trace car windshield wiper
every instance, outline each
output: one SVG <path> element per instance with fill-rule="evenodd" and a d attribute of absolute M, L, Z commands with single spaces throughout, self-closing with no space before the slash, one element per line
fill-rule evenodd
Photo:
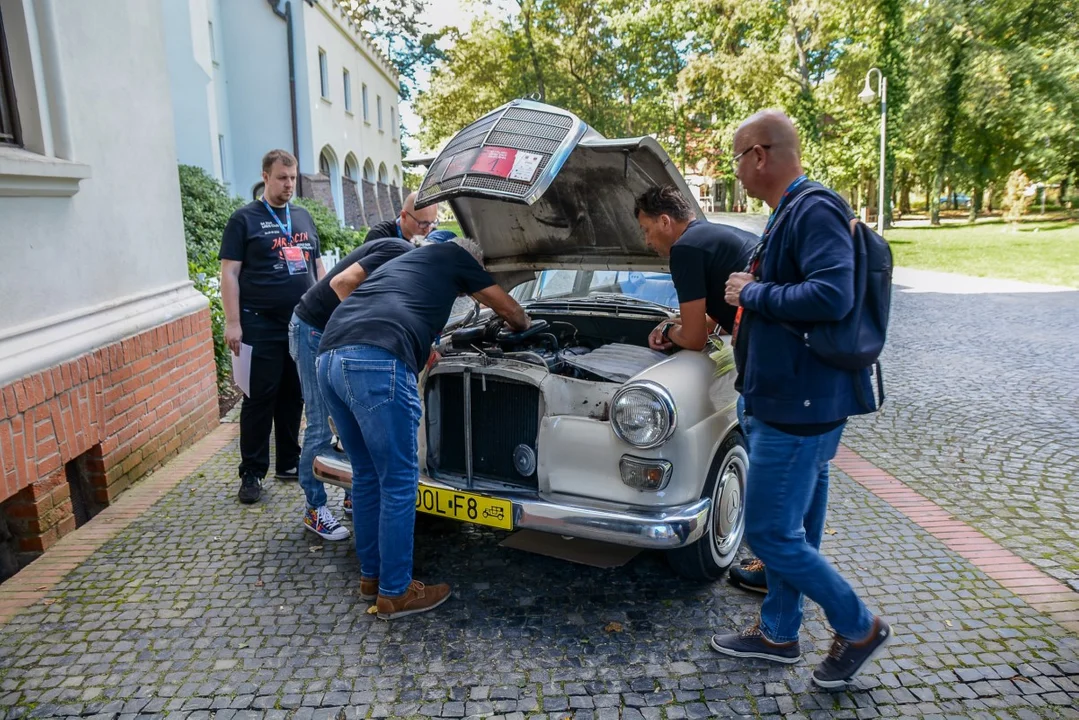
<path fill-rule="evenodd" d="M 630 303 L 639 305 L 652 307 L 666 311 L 674 310 L 667 306 L 656 302 L 619 293 L 593 293 L 588 296 L 580 299 L 587 300 L 598 299 L 606 301 L 612 301 L 620 303 Z"/>

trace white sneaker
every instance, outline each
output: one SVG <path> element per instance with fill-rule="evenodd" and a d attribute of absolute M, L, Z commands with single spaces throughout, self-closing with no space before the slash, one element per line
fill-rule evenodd
<path fill-rule="evenodd" d="M 327 540 L 336 541 L 344 540 L 350 537 L 350 532 L 345 526 L 341 525 L 332 513 L 325 505 L 315 509 L 309 509 L 305 511 L 303 523 L 304 527 Z"/>

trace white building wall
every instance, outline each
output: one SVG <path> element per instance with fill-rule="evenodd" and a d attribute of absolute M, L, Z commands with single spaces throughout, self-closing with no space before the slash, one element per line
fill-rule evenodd
<path fill-rule="evenodd" d="M 0 217 L 6 239 L 0 267 L 0 365 L 0 383 L 143 328 L 154 326 L 207 303 L 188 282 L 176 160 L 176 145 L 161 3 L 138 0 L 96 0 L 90 3 L 42 1 L 0 0 L 16 79 L 17 98 L 27 150 L 0 148 Z M 47 175 L 89 175 L 61 192 Z"/>
<path fill-rule="evenodd" d="M 310 7 L 304 2 L 307 79 L 310 90 L 307 105 L 311 121 L 310 152 L 314 160 L 311 172 L 318 172 L 318 157 L 324 147 L 329 146 L 337 160 L 336 171 L 338 177 L 332 178 L 336 200 L 341 190 L 340 175 L 344 173 L 345 158 L 350 152 L 356 157 L 360 178 L 366 160 L 371 159 L 377 171 L 380 164 L 385 164 L 392 180 L 393 168 L 401 165 L 400 144 L 396 128 L 391 126 L 390 115 L 398 116 L 398 83 L 391 68 L 365 36 L 359 34 L 330 0 L 323 0 Z M 328 63 L 328 98 L 321 97 L 321 73 L 318 56 L 320 48 L 326 52 Z M 352 86 L 352 113 L 346 112 L 342 71 L 348 68 Z M 367 84 L 369 99 L 369 121 L 364 121 L 362 89 Z M 383 128 L 378 127 L 377 100 L 382 98 Z"/>
<path fill-rule="evenodd" d="M 261 159 L 267 151 L 276 148 L 292 151 L 292 132 L 287 48 L 288 44 L 286 21 L 275 14 L 266 0 L 211 0 L 216 6 L 219 22 L 215 24 L 221 41 L 217 47 L 219 70 L 224 76 L 218 90 L 222 99 L 222 126 L 228 153 L 226 165 L 232 180 L 230 187 L 232 193 L 250 200 L 252 188 L 261 180 Z M 174 101 L 179 103 L 184 100 L 178 97 Z"/>
<path fill-rule="evenodd" d="M 216 144 L 216 117 L 210 55 L 209 30 L 210 19 L 206 0 L 161 0 L 165 25 L 170 29 L 165 36 L 165 45 L 172 96 L 184 100 L 173 105 L 178 162 L 205 168 L 220 180 L 221 170 Z"/>

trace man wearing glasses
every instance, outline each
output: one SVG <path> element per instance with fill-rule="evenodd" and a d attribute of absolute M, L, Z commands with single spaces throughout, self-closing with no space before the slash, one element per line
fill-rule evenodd
<path fill-rule="evenodd" d="M 406 197 L 399 217 L 379 223 L 371 227 L 364 241 L 390 237 L 394 237 L 406 240 L 412 240 L 415 236 L 425 237 L 438 226 L 438 204 L 433 204 L 419 210 L 414 209 L 417 195 L 414 191 Z"/>
<path fill-rule="evenodd" d="M 726 301 L 738 309 L 733 337 L 738 376 L 735 385 L 741 394 L 739 412 L 750 458 L 746 495 L 745 537 L 764 564 L 767 592 L 756 623 L 740 632 L 713 636 L 711 646 L 724 655 L 786 663 L 799 662 L 804 596 L 821 606 L 836 635 L 827 658 L 812 674 L 812 682 L 823 688 L 843 688 L 892 638 L 891 626 L 868 609 L 852 586 L 820 553 L 827 506 L 830 460 L 835 456 L 848 416 L 866 413 L 858 398 L 872 392 L 867 370 L 848 370 L 830 366 L 814 355 L 801 335 L 816 323 L 840 321 L 855 305 L 855 259 L 850 210 L 843 198 L 807 178 L 802 169 L 798 133 L 787 115 L 774 110 L 757 113 L 742 124 L 734 135 L 735 174 L 750 196 L 763 200 L 772 208 L 759 251 L 754 254 L 747 272 L 732 273 L 726 285 Z"/>

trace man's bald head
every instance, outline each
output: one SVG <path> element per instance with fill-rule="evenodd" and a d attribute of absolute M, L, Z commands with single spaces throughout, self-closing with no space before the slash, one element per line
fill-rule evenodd
<path fill-rule="evenodd" d="M 740 139 L 745 147 L 757 144 L 768 147 L 775 156 L 792 156 L 795 162 L 800 162 L 800 142 L 796 128 L 788 116 L 780 110 L 770 109 L 756 113 L 744 121 L 735 132 L 736 148 Z"/>
<path fill-rule="evenodd" d="M 418 210 L 414 207 L 417 197 L 417 192 L 412 192 L 405 198 L 400 215 L 400 224 L 403 236 L 409 238 L 419 235 L 424 237 L 437 226 L 438 204 L 433 204 Z"/>
<path fill-rule="evenodd" d="M 800 142 L 796 128 L 788 116 L 779 110 L 770 109 L 759 112 L 746 119 L 735 132 L 733 144 L 733 155 L 739 158 L 735 165 L 735 173 L 751 196 L 763 200 L 774 208 L 786 187 L 803 172 L 800 160 Z"/>

